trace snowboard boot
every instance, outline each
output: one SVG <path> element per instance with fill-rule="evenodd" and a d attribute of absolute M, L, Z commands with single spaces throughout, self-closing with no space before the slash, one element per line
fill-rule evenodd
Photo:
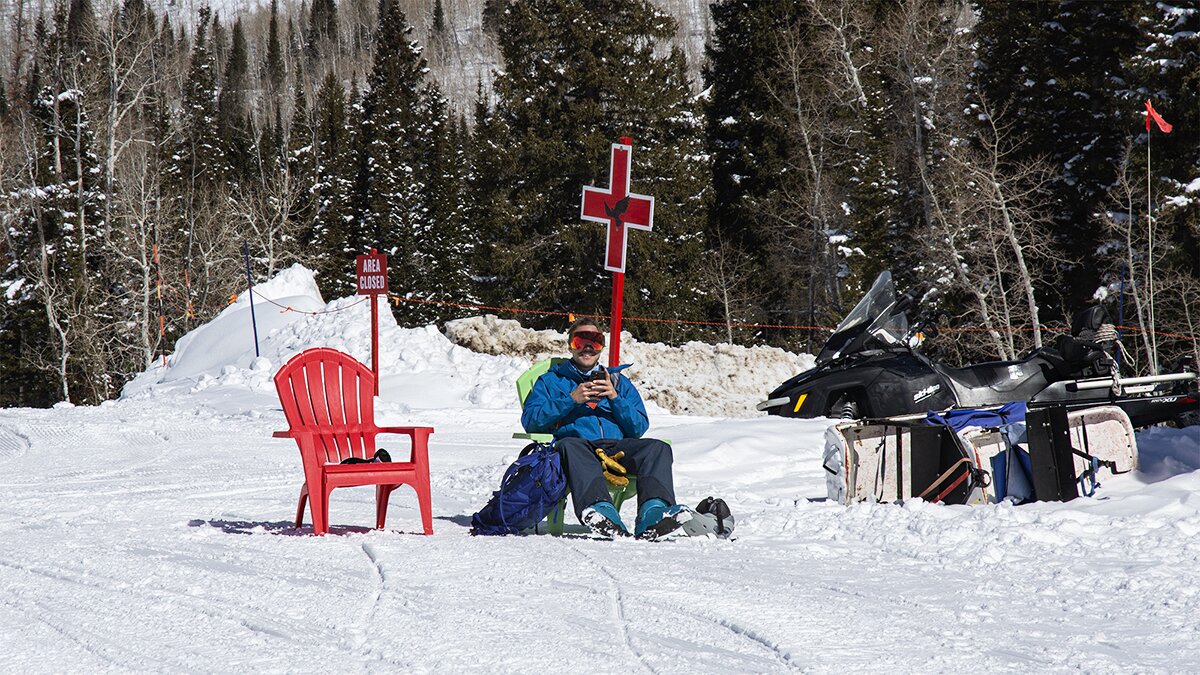
<path fill-rule="evenodd" d="M 621 519 L 619 513 L 611 502 L 604 501 L 593 504 L 584 509 L 581 515 L 581 521 L 594 533 L 607 538 L 622 537 L 630 536 L 628 530 Z"/>
<path fill-rule="evenodd" d="M 677 532 L 693 515 L 690 509 L 680 505 L 668 506 L 664 500 L 658 498 L 649 500 L 640 506 L 635 529 L 635 536 L 639 539 L 654 541 L 666 538 Z"/>

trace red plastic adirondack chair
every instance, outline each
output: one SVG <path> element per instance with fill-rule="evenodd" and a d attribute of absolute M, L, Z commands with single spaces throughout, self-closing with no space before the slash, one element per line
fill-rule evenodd
<path fill-rule="evenodd" d="M 376 427 L 373 418 L 374 375 L 371 370 L 347 354 L 328 348 L 313 348 L 297 354 L 282 367 L 274 379 L 290 429 L 273 433 L 275 438 L 292 438 L 298 443 L 306 479 L 300 493 L 296 516 L 296 527 L 301 527 L 306 500 L 311 499 L 311 513 L 315 535 L 325 535 L 329 526 L 329 494 L 337 487 L 376 485 L 376 528 L 383 528 L 390 493 L 404 483 L 412 486 L 417 494 L 425 535 L 432 534 L 431 496 L 428 460 L 428 437 L 434 430 L 429 427 Z M 342 460 L 352 457 L 372 459 L 376 451 L 375 436 L 380 433 L 403 434 L 411 438 L 411 460 L 406 462 L 340 464 Z"/>

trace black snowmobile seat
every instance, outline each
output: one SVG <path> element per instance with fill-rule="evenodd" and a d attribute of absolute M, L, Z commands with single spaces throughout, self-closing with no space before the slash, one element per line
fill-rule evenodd
<path fill-rule="evenodd" d="M 1073 336 L 1064 334 L 1057 337 L 1055 341 L 1055 348 L 1061 355 L 1063 363 L 1061 367 L 1064 379 L 1070 377 L 1075 373 L 1079 373 L 1091 363 L 1094 352 L 1093 346 L 1080 340 Z"/>
<path fill-rule="evenodd" d="M 1094 332 L 1100 329 L 1103 324 L 1112 323 L 1108 313 L 1103 305 L 1094 305 L 1076 313 L 1072 320 L 1071 333 L 1072 337 L 1079 337 L 1084 330 Z"/>
<path fill-rule="evenodd" d="M 961 368 L 953 368 L 937 362 L 932 362 L 933 367 L 953 383 L 958 390 L 960 405 L 973 405 L 976 397 L 971 395 L 972 390 L 986 389 L 1006 395 L 1010 400 L 1027 400 L 1042 390 L 1053 380 L 1058 379 L 1051 374 L 1054 369 L 1042 353 L 1038 352 L 1025 359 L 1014 361 L 1000 361 L 980 363 Z"/>

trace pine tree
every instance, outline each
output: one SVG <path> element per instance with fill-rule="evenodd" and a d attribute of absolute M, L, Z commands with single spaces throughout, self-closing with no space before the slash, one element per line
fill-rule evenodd
<path fill-rule="evenodd" d="M 233 185 L 245 184 L 253 174 L 255 163 L 252 158 L 254 154 L 253 132 L 250 126 L 246 101 L 246 91 L 248 87 L 248 53 L 241 21 L 237 19 L 233 25 L 230 49 L 226 61 L 220 94 L 218 98 L 218 134 L 224 147 L 225 173 Z"/>
<path fill-rule="evenodd" d="M 605 228 L 579 220 L 580 189 L 587 184 L 604 185 L 609 175 L 610 145 L 622 136 L 634 137 L 632 190 L 656 197 L 654 232 L 631 234 L 626 310 L 656 316 L 692 316 L 701 291 L 694 282 L 702 248 L 708 169 L 701 147 L 702 129 L 687 86 L 682 55 L 660 49 L 676 30 L 674 21 L 643 0 L 556 1 L 510 5 L 502 16 L 498 39 L 506 67 L 495 83 L 499 100 L 496 115 L 505 128 L 505 143 L 496 149 L 511 172 L 502 208 L 484 239 L 492 243 L 495 268 L 484 273 L 505 279 L 507 296 L 521 298 L 530 305 L 597 313 L 608 310 L 608 274 L 602 271 Z M 670 328 L 646 327 L 643 336 L 670 337 Z M 530 54 L 554 55 L 531 59 Z"/>
<path fill-rule="evenodd" d="M 266 52 L 262 66 L 262 80 L 270 85 L 272 94 L 281 92 L 286 74 L 283 56 L 283 47 L 279 37 L 278 16 L 278 0 L 272 0 L 270 10 L 270 17 L 268 27 L 268 35 Z"/>
<path fill-rule="evenodd" d="M 423 118 L 432 123 L 423 158 L 422 221 L 417 229 L 413 260 L 424 273 L 412 279 L 414 294 L 424 299 L 455 302 L 474 300 L 470 265 L 474 250 L 477 230 L 468 227 L 463 218 L 464 177 L 463 172 L 463 151 L 456 123 L 448 112 L 446 102 L 431 84 L 423 94 Z M 462 313 L 430 305 L 416 305 L 406 311 L 416 322 L 450 318 Z"/>
<path fill-rule="evenodd" d="M 188 74 L 184 84 L 182 109 L 180 113 L 180 140 L 170 172 L 185 192 L 183 197 L 189 201 L 206 187 L 221 179 L 225 164 L 223 148 L 218 141 L 218 120 L 216 60 L 209 41 L 211 11 L 206 7 L 200 10 Z"/>
<path fill-rule="evenodd" d="M 446 28 L 445 12 L 443 7 L 442 0 L 436 0 L 432 12 L 432 29 L 434 33 L 440 34 L 445 32 Z"/>
<path fill-rule="evenodd" d="M 230 43 L 226 36 L 226 31 L 222 23 L 219 12 L 213 12 L 209 32 L 209 36 L 210 50 L 213 55 L 215 64 L 215 72 L 218 77 L 224 72 L 224 68 L 228 55 Z"/>
<path fill-rule="evenodd" d="M 175 229 L 162 242 L 163 253 L 176 262 L 165 269 L 168 282 L 181 296 L 176 302 L 181 305 L 182 320 L 177 329 L 186 331 L 203 306 L 204 288 L 197 292 L 196 283 L 206 271 L 197 243 L 203 220 L 218 197 L 218 187 L 223 189 L 228 167 L 225 157 L 225 144 L 219 134 L 217 84 L 217 62 L 209 30 L 214 24 L 210 10 L 206 7 L 200 9 L 188 71 L 182 94 L 182 104 L 177 125 L 176 146 L 166 167 L 170 197 L 178 206 L 173 210 L 178 218 Z"/>
<path fill-rule="evenodd" d="M 1106 187 L 1116 182 L 1115 172 L 1125 140 L 1130 136 L 1129 121 L 1114 85 L 1123 79 L 1121 58 L 1134 52 L 1139 33 L 1134 17 L 1142 12 L 1137 4 L 1066 1 L 1059 3 L 1010 3 L 987 0 L 980 2 L 978 67 L 974 77 L 979 91 L 1010 118 L 1023 120 L 1026 137 L 1019 160 L 1045 155 L 1059 171 L 1051 187 L 1057 245 L 1067 256 L 1081 262 L 1068 273 L 1054 275 L 1063 281 L 1054 289 L 1068 291 L 1067 305 L 1082 305 L 1098 283 L 1097 269 L 1091 258 L 1099 243 L 1092 217 L 1102 208 Z"/>
<path fill-rule="evenodd" d="M 287 30 L 287 49 L 289 62 L 294 65 L 304 63 L 305 54 L 304 41 L 302 30 L 298 30 L 292 17 L 289 16 Z"/>
<path fill-rule="evenodd" d="M 314 0 L 312 4 L 309 19 L 307 38 L 305 48 L 309 63 L 314 63 L 318 60 L 331 56 L 335 53 L 338 42 L 338 21 L 337 10 L 334 0 Z"/>
<path fill-rule="evenodd" d="M 325 297 L 340 297 L 354 293 L 353 263 L 355 255 L 363 252 L 362 247 L 352 243 L 350 232 L 357 229 L 354 219 L 352 201 L 356 168 L 349 131 L 351 127 L 346 92 L 331 70 L 326 76 L 317 94 L 314 112 L 316 147 L 315 203 L 311 236 L 312 248 L 318 254 L 317 277 Z"/>
<path fill-rule="evenodd" d="M 499 229 L 496 224 L 506 219 L 504 205 L 506 189 L 510 175 L 509 168 L 502 156 L 507 152 L 502 121 L 498 119 L 489 105 L 488 95 L 481 82 L 477 82 L 477 89 L 473 116 L 474 128 L 467 144 L 467 154 L 470 168 L 465 180 L 464 221 L 479 234 L 480 244 L 473 250 L 470 265 L 481 282 L 481 297 L 489 302 L 500 300 L 497 289 L 499 277 L 496 273 L 502 261 L 502 252 L 488 242 L 490 235 Z"/>
<path fill-rule="evenodd" d="M 1123 87 L 1117 94 L 1122 104 L 1122 130 L 1126 135 L 1125 155 L 1118 167 L 1118 182 L 1112 187 L 1102 216 L 1097 220 L 1105 225 L 1104 283 L 1121 292 L 1110 307 L 1124 303 L 1126 324 L 1150 327 L 1150 302 L 1153 298 L 1153 325 L 1160 335 L 1130 334 L 1125 345 L 1135 354 L 1130 365 L 1145 364 L 1139 372 L 1150 372 L 1151 354 L 1157 352 L 1160 369 L 1172 370 L 1177 358 L 1189 357 L 1200 363 L 1200 344 L 1177 335 L 1195 335 L 1200 327 L 1200 313 L 1194 308 L 1200 289 L 1200 195 L 1194 187 L 1195 176 L 1200 176 L 1200 128 L 1194 123 L 1200 106 L 1200 8 L 1172 3 L 1143 3 L 1136 14 L 1139 31 L 1134 50 L 1122 56 Z M 1144 125 L 1146 99 L 1174 128 L 1167 135 L 1151 120 L 1149 132 Z M 1149 231 L 1155 231 L 1152 245 Z M 1150 266 L 1152 249 L 1153 281 Z"/>
<path fill-rule="evenodd" d="M 78 402 L 96 402 L 105 380 L 101 319 L 109 312 L 100 290 L 104 229 L 100 208 L 105 198 L 99 184 L 99 160 L 94 150 L 95 143 L 84 91 L 77 87 L 80 62 L 87 58 L 80 48 L 79 23 L 72 24 L 62 4 L 55 11 L 52 30 L 39 18 L 36 34 L 41 48 L 36 60 L 47 67 L 36 96 L 30 103 L 30 118 L 38 140 L 33 169 L 24 188 L 29 195 L 21 212 L 14 215 L 20 224 L 4 238 L 16 264 L 4 272 L 24 281 L 14 290 L 15 278 L 4 279 L 15 299 L 10 317 L 24 323 L 36 310 L 47 330 L 37 328 L 20 347 L 56 385 L 57 399 Z"/>
<path fill-rule="evenodd" d="M 1156 198 L 1156 217 L 1170 235 L 1161 243 L 1166 263 L 1176 266 L 1180 273 L 1200 279 L 1200 198 L 1194 188 L 1189 192 L 1188 186 L 1200 173 L 1200 125 L 1193 123 L 1200 108 L 1200 8 L 1186 8 L 1163 3 L 1154 3 L 1138 13 L 1139 35 L 1135 50 L 1124 56 L 1122 67 L 1129 88 L 1119 93 L 1123 105 L 1122 128 L 1128 137 L 1137 132 L 1143 133 L 1144 101 L 1149 99 L 1164 118 L 1175 123 L 1170 135 L 1162 135 L 1155 125 L 1153 131 L 1151 169 L 1154 177 L 1152 198 Z M 1145 173 L 1144 138 L 1139 133 L 1136 166 L 1144 179 Z"/>
<path fill-rule="evenodd" d="M 789 117 L 771 91 L 780 89 L 776 35 L 789 31 L 801 16 L 800 2 L 761 3 L 744 1 L 715 4 L 711 9 L 715 34 L 708 46 L 704 76 L 708 94 L 706 98 L 706 140 L 712 154 L 714 200 L 707 227 L 711 238 L 725 247 L 731 257 L 750 259 L 759 273 L 749 280 L 749 296 L 761 298 L 768 316 L 789 323 L 813 323 L 810 316 L 800 317 L 779 312 L 784 308 L 796 310 L 812 306 L 794 286 L 806 283 L 808 274 L 780 271 L 781 262 L 809 265 L 814 256 L 785 254 L 782 262 L 777 252 L 785 249 L 772 234 L 777 223 L 797 220 L 771 217 L 778 206 L 767 203 L 773 196 L 785 194 L 781 186 L 790 174 L 789 165 L 800 153 L 789 134 L 781 133 L 781 121 Z"/>
<path fill-rule="evenodd" d="M 421 88 L 426 65 L 419 48 L 410 35 L 412 30 L 395 0 L 386 0 L 381 4 L 373 67 L 368 79 L 369 90 L 364 94 L 361 132 L 364 155 L 361 161 L 365 202 L 362 229 L 369 246 L 386 250 L 390 256 L 389 283 L 393 292 L 401 295 L 418 289 L 420 277 L 429 271 L 416 265 L 420 233 L 428 224 L 422 202 L 424 145 L 430 135 L 429 121 L 422 116 Z M 408 308 L 400 307 L 402 316 Z"/>
<path fill-rule="evenodd" d="M 95 28 L 95 14 L 90 0 L 70 0 L 69 15 L 64 34 L 65 46 L 67 50 L 77 55 L 88 50 Z M 86 60 L 87 56 L 83 56 L 81 60 Z"/>
<path fill-rule="evenodd" d="M 757 256 L 769 245 L 765 229 L 758 224 L 749 206 L 753 201 L 777 190 L 786 161 L 795 152 L 772 126 L 772 120 L 782 115 L 768 88 L 768 75 L 776 70 L 776 48 L 771 36 L 786 30 L 800 17 L 796 2 L 761 3 L 743 0 L 713 5 L 714 38 L 707 48 L 708 61 L 704 71 L 706 85 L 709 89 L 706 111 L 708 143 L 713 154 L 713 175 L 715 194 L 712 229 L 723 239 Z"/>

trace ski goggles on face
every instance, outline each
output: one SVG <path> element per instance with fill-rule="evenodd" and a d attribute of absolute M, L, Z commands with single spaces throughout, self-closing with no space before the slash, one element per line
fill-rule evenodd
<path fill-rule="evenodd" d="M 570 339 L 570 348 L 573 350 L 579 350 L 590 349 L 594 351 L 601 351 L 604 347 L 604 336 L 602 333 L 589 331 L 578 331 L 573 334 Z"/>

